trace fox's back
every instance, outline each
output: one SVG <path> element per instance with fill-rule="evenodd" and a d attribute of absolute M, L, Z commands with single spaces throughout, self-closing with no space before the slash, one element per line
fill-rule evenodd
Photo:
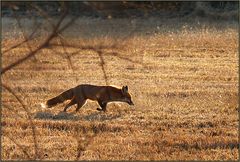
<path fill-rule="evenodd" d="M 78 86 L 77 85 L 76 90 L 79 95 L 79 93 L 83 94 L 83 95 L 86 99 L 97 100 L 108 100 L 115 99 L 121 97 L 122 93 L 121 94 L 121 89 L 115 88 L 117 87 L 109 86 L 99 86 L 87 84 L 83 84 Z"/>

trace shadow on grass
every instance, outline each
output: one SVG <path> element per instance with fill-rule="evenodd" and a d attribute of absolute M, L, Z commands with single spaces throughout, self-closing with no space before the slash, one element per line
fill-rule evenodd
<path fill-rule="evenodd" d="M 40 111 L 42 112 L 37 112 L 34 118 L 37 119 L 53 120 L 77 120 L 81 119 L 79 117 L 75 115 L 77 113 L 72 113 L 60 112 L 57 114 L 56 115 L 48 112 L 44 112 Z"/>
<path fill-rule="evenodd" d="M 74 113 L 60 112 L 57 114 L 56 115 L 49 112 L 44 112 L 40 111 L 42 112 L 37 112 L 34 118 L 36 119 L 53 120 L 71 120 L 75 121 L 79 120 L 86 121 L 103 121 L 112 120 L 116 119 L 120 117 L 120 114 L 109 114 L 102 112 L 95 112 L 88 115 L 81 115 L 81 113 L 78 117 L 77 113 L 73 112 Z"/>

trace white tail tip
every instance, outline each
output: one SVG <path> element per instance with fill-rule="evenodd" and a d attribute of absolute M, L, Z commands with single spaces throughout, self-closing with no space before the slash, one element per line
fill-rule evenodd
<path fill-rule="evenodd" d="M 43 108 L 47 108 L 49 106 L 45 105 L 47 104 L 41 103 L 41 107 Z"/>

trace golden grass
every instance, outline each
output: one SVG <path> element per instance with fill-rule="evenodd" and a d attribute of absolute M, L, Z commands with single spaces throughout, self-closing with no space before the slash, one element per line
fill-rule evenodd
<path fill-rule="evenodd" d="M 67 40 L 70 44 L 81 45 L 109 45 L 117 41 L 120 48 L 104 50 L 103 56 L 108 79 L 110 84 L 119 86 L 128 85 L 135 104 L 133 108 L 125 104 L 110 104 L 106 113 L 96 111 L 98 105 L 94 102 L 89 102 L 76 114 L 74 113 L 75 107 L 70 108 L 68 113 L 62 113 L 64 103 L 50 109 L 41 109 L 39 104 L 67 89 L 82 83 L 87 83 L 101 85 L 105 84 L 104 78 L 100 65 L 100 59 L 94 51 L 81 51 L 72 57 L 73 71 L 66 59 L 49 49 L 44 49 L 37 54 L 37 63 L 31 60 L 9 71 L 2 76 L 2 82 L 8 84 L 24 102 L 31 114 L 36 131 L 37 149 L 38 159 L 47 160 L 193 160 L 238 160 L 238 154 L 238 90 L 238 37 L 237 30 L 234 25 L 222 25 L 196 26 L 177 24 L 175 28 L 173 22 L 168 22 L 162 27 L 160 22 L 151 20 L 139 20 L 131 23 L 142 26 L 135 34 L 121 42 L 115 38 L 121 35 L 127 35 L 132 29 L 127 20 L 108 20 L 114 28 L 109 27 L 105 20 L 94 20 L 82 19 L 66 33 Z M 31 126 L 28 121 L 26 112 L 11 94 L 2 89 L 2 160 L 34 158 L 35 152 Z M 26 54 L 28 50 L 26 45 L 4 54 L 2 60 L 3 67 Z M 5 34 L 11 36 L 3 40 L 2 47 L 3 51 L 12 45 L 21 41 L 21 37 L 14 38 L 4 27 Z M 41 39 L 30 42 L 32 46 L 36 47 Z M 78 50 L 70 47 L 65 50 L 70 53 Z M 63 53 L 62 47 L 55 47 L 56 51 Z M 114 52 L 120 53 L 118 57 L 110 55 Z M 138 63 L 134 63 L 121 58 L 128 58 Z M 118 28 L 123 24 L 123 28 Z"/>

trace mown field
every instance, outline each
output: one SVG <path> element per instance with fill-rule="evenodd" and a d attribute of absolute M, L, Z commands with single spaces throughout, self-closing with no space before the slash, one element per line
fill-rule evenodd
<path fill-rule="evenodd" d="M 206 22 L 183 22 L 178 20 L 136 19 L 131 21 L 127 19 L 107 20 L 81 18 L 62 35 L 69 44 L 81 46 L 92 46 L 96 47 L 116 44 L 113 49 L 103 49 L 102 53 L 108 84 L 119 86 L 128 85 L 135 107 L 122 103 L 109 104 L 106 113 L 96 111 L 97 103 L 90 101 L 75 114 L 75 105 L 65 113 L 61 112 L 67 102 L 50 109 L 41 109 L 40 104 L 66 90 L 80 84 L 86 83 L 100 85 L 106 85 L 99 55 L 93 50 L 80 50 L 76 48 L 56 46 L 39 51 L 36 56 L 36 60 L 31 59 L 16 67 L 2 75 L 2 82 L 10 87 L 23 102 L 26 108 L 22 107 L 13 95 L 3 88 L 2 93 L 2 115 L 1 119 L 2 129 L 2 146 L 1 156 L 3 160 L 23 159 L 62 160 L 237 160 L 239 144 L 238 137 L 238 38 L 237 23 L 221 22 L 214 23 Z M 3 19 L 3 31 L 2 52 L 23 39 L 13 20 Z M 2 68 L 30 52 L 26 44 L 2 54 Z M 39 37 L 30 42 L 32 49 L 36 48 L 44 38 L 44 34 L 40 34 Z M 66 58 L 66 53 L 71 56 L 71 62 Z M 55 38 L 54 43 L 60 43 Z M 28 117 L 32 118 L 32 125 Z"/>

